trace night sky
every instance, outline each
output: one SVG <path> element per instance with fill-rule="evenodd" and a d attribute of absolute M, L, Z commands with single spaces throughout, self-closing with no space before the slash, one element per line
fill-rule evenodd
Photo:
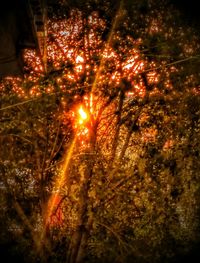
<path fill-rule="evenodd" d="M 200 7 L 199 9 L 200 0 L 170 0 L 171 4 L 173 4 L 175 8 L 177 8 L 180 12 L 185 23 L 194 28 L 195 28 L 198 33 L 200 33 Z M 185 257 L 180 259 L 177 259 L 177 262 L 198 262 L 198 260 L 200 260 L 199 248 L 199 244 L 195 247 L 193 251 Z M 13 1 L 11 0 L 7 1 L 5 0 L 4 3 L 4 4 L 1 3 L 0 12 L 0 16 L 3 17 L 3 13 L 1 13 L 1 9 L 4 13 L 5 16 L 5 8 L 3 11 L 2 5 L 6 5 L 5 4 L 6 2 L 9 3 Z M 194 259 L 196 260 L 192 261 L 192 257 L 196 258 Z M 0 23 L 1 23 L 1 19 L 0 18 Z M 1 250 L 0 248 L 0 252 L 2 252 Z M 24 0 L 22 0 L 23 3 Z M 8 3 L 7 5 L 8 8 Z M 123 0 L 125 1 L 127 0 Z M 131 0 L 133 1 L 135 0 Z"/>
<path fill-rule="evenodd" d="M 199 0 L 169 0 L 174 6 L 176 8 L 180 11 L 183 17 L 183 18 L 187 24 L 200 30 L 200 17 L 199 12 L 200 14 L 200 10 L 199 6 L 200 2 Z M 1 7 L 5 6 L 9 7 L 13 6 L 13 2 L 15 5 L 18 1 L 17 7 L 20 2 L 22 3 L 27 1 L 25 0 L 8 0 L 1 3 L 0 14 L 1 16 L 1 9 L 4 13 L 6 9 Z M 54 0 L 47 0 L 47 4 L 48 2 L 53 2 Z M 57 0 L 54 1 L 58 2 L 57 1 Z M 135 1 L 133 0 L 132 0 L 133 2 Z M 123 0 L 125 1 L 127 0 Z"/>
<path fill-rule="evenodd" d="M 190 26 L 194 27 L 198 30 L 200 31 L 200 10 L 199 6 L 200 2 L 199 0 L 171 0 L 171 3 L 181 12 L 182 16 L 187 24 Z"/>

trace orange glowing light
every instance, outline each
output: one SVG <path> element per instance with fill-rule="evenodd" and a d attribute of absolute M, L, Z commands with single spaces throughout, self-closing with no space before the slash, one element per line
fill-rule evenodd
<path fill-rule="evenodd" d="M 62 198 L 59 194 L 55 193 L 54 195 L 53 193 L 49 200 L 48 205 L 48 209 L 52 210 L 51 211 L 51 213 L 47 219 L 47 220 L 46 224 L 50 226 L 50 227 L 61 226 L 64 220 L 64 215 L 61 206 Z"/>
<path fill-rule="evenodd" d="M 82 106 L 81 106 L 78 111 L 79 115 L 80 115 L 79 124 L 82 124 L 84 121 L 85 120 L 88 118 L 87 114 L 84 110 Z"/>
<path fill-rule="evenodd" d="M 76 58 L 76 63 L 83 63 L 84 62 L 84 58 L 78 55 Z"/>

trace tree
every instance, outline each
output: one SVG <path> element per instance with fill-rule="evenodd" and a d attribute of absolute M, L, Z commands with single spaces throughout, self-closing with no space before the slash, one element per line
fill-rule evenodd
<path fill-rule="evenodd" d="M 199 227 L 198 213 L 199 209 L 199 179 L 198 175 L 199 137 L 199 90 L 198 59 L 199 45 L 192 29 L 184 26 L 175 10 L 169 7 L 166 13 L 166 3 L 158 4 L 158 1 L 119 1 L 112 10 L 112 0 L 103 5 L 98 2 L 75 3 L 75 8 L 66 7 L 66 2 L 62 1 L 59 17 L 53 14 L 48 24 L 48 71 L 46 75 L 42 72 L 42 66 L 38 57 L 30 50 L 25 53 L 27 74 L 24 80 L 4 80 L 2 86 L 3 101 L 1 106 L 2 124 L 1 136 L 2 144 L 1 169 L 3 184 L 6 189 L 2 202 L 12 200 L 14 209 L 9 210 L 9 204 L 3 204 L 10 220 L 11 214 L 15 211 L 14 221 L 28 234 L 28 246 L 36 246 L 36 253 L 30 258 L 34 263 L 39 254 L 41 260 L 51 262 L 64 262 L 67 250 L 67 262 L 131 262 L 132 258 L 137 262 L 149 262 L 153 257 L 154 262 L 167 261 L 175 255 L 174 244 L 179 247 L 180 255 L 190 249 L 189 245 L 200 239 L 195 233 Z"/>

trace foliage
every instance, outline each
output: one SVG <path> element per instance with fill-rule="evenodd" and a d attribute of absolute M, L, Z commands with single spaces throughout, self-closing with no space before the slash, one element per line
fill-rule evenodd
<path fill-rule="evenodd" d="M 6 226 L 2 236 L 2 243 L 6 243 L 7 233 L 11 233 L 17 248 L 23 256 L 29 248 L 35 248 L 26 257 L 26 262 L 65 262 L 67 257 L 68 262 L 133 262 L 168 262 L 177 255 L 187 253 L 195 243 L 199 242 L 199 140 L 199 49 L 198 38 L 192 29 L 185 26 L 174 9 L 162 1 L 117 1 L 112 9 L 113 0 L 100 5 L 98 1 L 74 2 L 69 6 L 66 1 L 60 1 L 58 12 L 53 12 L 53 4 L 49 6 L 48 39 L 48 72 L 44 74 L 40 60 L 33 51 L 25 51 L 26 69 L 25 80 L 9 78 L 2 81 L 1 88 L 1 127 L 0 134 L 1 144 L 0 157 L 1 179 L 1 202 L 4 212 L 1 217 Z M 78 109 L 80 105 L 85 112 L 86 117 L 81 119 Z"/>

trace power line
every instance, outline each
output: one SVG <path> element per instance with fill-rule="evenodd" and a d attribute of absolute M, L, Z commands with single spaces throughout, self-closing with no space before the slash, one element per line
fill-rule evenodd
<path fill-rule="evenodd" d="M 153 68 L 151 68 L 147 69 L 140 73 L 140 74 L 156 70 L 164 68 L 172 65 L 179 64 L 183 62 L 191 60 L 200 58 L 200 54 L 197 54 L 199 55 L 189 57 L 187 58 L 181 59 L 167 64 L 163 65 Z M 40 98 L 35 98 L 31 99 L 21 102 L 11 105 L 5 107 L 0 109 L 0 111 L 6 110 L 17 106 L 25 104 L 31 102 L 36 101 L 42 99 L 42 97 L 38 97 Z M 49 96 L 55 95 L 61 92 L 56 92 L 58 93 L 53 93 L 47 95 Z"/>
<path fill-rule="evenodd" d="M 195 55 L 197 56 L 192 56 L 190 57 L 178 60 L 175 61 L 164 65 L 153 68 L 149 68 L 149 69 L 143 71 L 142 73 L 143 73 L 156 70 L 167 67 L 173 65 L 177 64 L 190 60 L 200 58 L 200 55 Z"/>

